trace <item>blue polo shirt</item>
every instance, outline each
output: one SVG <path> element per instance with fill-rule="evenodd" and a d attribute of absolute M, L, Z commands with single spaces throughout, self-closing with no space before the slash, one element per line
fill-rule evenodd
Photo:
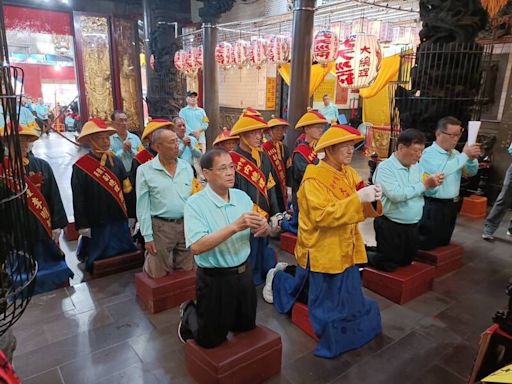
<path fill-rule="evenodd" d="M 229 189 L 229 202 L 225 201 L 208 186 L 188 199 L 185 209 L 185 230 L 186 246 L 189 247 L 200 239 L 229 225 L 238 219 L 241 215 L 252 211 L 253 203 L 249 196 L 243 191 L 236 189 Z M 250 252 L 250 229 L 245 230 L 237 233 L 210 251 L 194 256 L 197 265 L 204 268 L 226 268 L 238 266 L 246 261 Z"/>
<path fill-rule="evenodd" d="M 334 105 L 330 103 L 329 103 L 328 107 L 323 104 L 318 108 L 318 111 L 325 117 L 327 121 L 331 124 L 333 120 L 337 121 L 339 113 L 338 112 L 338 108 Z"/>
<path fill-rule="evenodd" d="M 127 132 L 127 140 L 131 142 L 131 151 L 125 151 L 123 145 L 124 142 L 117 132 L 110 137 L 110 149 L 116 156 L 120 158 L 127 172 L 130 172 L 132 165 L 132 160 L 143 147 L 140 138 L 136 135 L 130 132 Z"/>
<path fill-rule="evenodd" d="M 420 164 L 423 170 L 429 174 L 434 174 L 440 172 L 444 173 L 444 182 L 436 189 L 427 191 L 426 195 L 434 198 L 443 199 L 452 199 L 459 196 L 460 184 L 462 175 L 467 176 L 474 176 L 478 171 L 478 160 L 469 160 L 468 156 L 464 153 L 460 153 L 455 149 L 450 152 L 442 149 L 435 141 L 431 146 L 425 149 L 420 160 Z"/>
<path fill-rule="evenodd" d="M 47 120 L 48 118 L 49 109 L 46 105 L 42 104 L 37 104 L 35 107 L 35 111 L 37 115 L 37 117 L 43 120 Z"/>
<path fill-rule="evenodd" d="M 190 165 L 185 161 L 181 159 L 177 159 L 177 167 L 174 177 L 162 166 L 158 154 L 155 158 L 137 168 L 136 183 L 136 193 L 137 197 L 136 208 L 137 218 L 140 224 L 140 230 L 146 242 L 153 241 L 152 217 L 159 217 L 167 219 L 178 219 L 183 218 L 185 206 L 186 202 L 192 194 L 192 189 L 193 171 Z"/>
<path fill-rule="evenodd" d="M 191 142 L 190 146 L 186 146 L 181 138 L 178 138 L 179 146 L 179 157 L 187 162 L 192 165 L 194 164 L 194 158 L 199 158 L 202 156 L 202 152 L 197 148 L 198 141 L 193 136 L 189 136 Z"/>
<path fill-rule="evenodd" d="M 405 224 L 413 224 L 419 222 L 422 216 L 424 203 L 424 199 L 423 195 L 426 190 L 422 180 L 423 171 L 419 165 L 415 164 L 408 167 L 401 164 L 393 153 L 390 157 L 379 164 L 373 176 L 373 184 L 381 184 L 383 192 L 382 201 L 384 215 L 394 222 Z"/>
<path fill-rule="evenodd" d="M 179 115 L 185 122 L 187 135 L 191 135 L 192 132 L 201 129 L 207 130 L 208 126 L 208 122 L 207 116 L 203 108 L 197 107 L 192 107 L 188 105 L 179 111 Z M 203 132 L 200 136 L 198 141 L 203 144 L 206 143 L 205 138 L 205 133 Z"/>

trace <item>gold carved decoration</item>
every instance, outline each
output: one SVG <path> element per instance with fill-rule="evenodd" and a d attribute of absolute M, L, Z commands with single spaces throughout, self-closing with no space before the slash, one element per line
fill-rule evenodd
<path fill-rule="evenodd" d="M 143 98 L 138 89 L 136 76 L 138 76 L 137 66 L 138 52 L 136 44 L 135 28 L 132 21 L 124 19 L 116 19 L 114 25 L 116 40 L 116 54 L 119 61 L 119 76 L 123 110 L 127 115 L 129 122 L 129 130 L 142 130 L 140 126 L 142 119 L 140 112 L 139 104 Z"/>
<path fill-rule="evenodd" d="M 103 17 L 80 16 L 79 20 L 82 42 L 83 73 L 84 77 L 87 106 L 90 117 L 98 117 L 107 120 L 113 110 L 113 100 L 110 61 L 110 49 L 107 18 Z"/>

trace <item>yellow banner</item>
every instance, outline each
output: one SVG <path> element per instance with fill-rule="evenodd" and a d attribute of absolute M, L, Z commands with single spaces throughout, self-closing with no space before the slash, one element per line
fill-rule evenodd
<path fill-rule="evenodd" d="M 330 100 L 334 100 L 335 98 L 336 79 L 324 79 L 323 81 L 318 87 L 314 93 L 313 98 L 314 102 L 320 102 L 323 100 L 323 96 L 326 94 L 329 96 Z"/>
<path fill-rule="evenodd" d="M 265 105 L 267 110 L 271 110 L 275 109 L 276 101 L 276 78 L 274 77 L 267 77 L 266 82 L 266 103 Z"/>

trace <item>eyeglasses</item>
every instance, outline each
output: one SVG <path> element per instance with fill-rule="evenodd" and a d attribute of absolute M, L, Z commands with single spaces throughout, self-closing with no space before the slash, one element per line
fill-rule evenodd
<path fill-rule="evenodd" d="M 218 172 L 224 174 L 233 172 L 235 170 L 235 166 L 233 163 L 229 165 L 225 165 L 218 168 L 210 168 L 209 170 Z"/>
<path fill-rule="evenodd" d="M 449 133 L 445 131 L 441 130 L 441 134 L 442 133 L 448 136 L 453 138 L 457 138 L 461 137 L 464 130 L 462 130 L 458 133 Z"/>

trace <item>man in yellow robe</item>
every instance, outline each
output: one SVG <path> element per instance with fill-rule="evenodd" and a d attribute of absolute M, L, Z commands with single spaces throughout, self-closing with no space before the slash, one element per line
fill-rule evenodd
<path fill-rule="evenodd" d="M 358 348 L 370 341 L 381 332 L 380 312 L 376 302 L 363 297 L 359 271 L 356 265 L 367 262 L 364 242 L 357 225 L 369 217 L 382 215 L 381 188 L 375 185 L 366 187 L 358 174 L 350 165 L 354 151 L 354 145 L 364 137 L 358 131 L 350 126 L 333 125 L 322 135 L 315 148 L 315 152 L 324 151 L 327 156 L 317 165 L 308 165 L 297 197 L 300 211 L 298 237 L 295 253 L 298 263 L 294 275 L 274 268 L 268 272 L 264 295 L 267 302 L 269 287 L 272 292 L 270 297 L 279 313 L 288 313 L 305 286 L 309 285 L 307 299 L 310 319 L 319 341 L 314 353 L 318 357 L 333 358 L 349 350 Z"/>

